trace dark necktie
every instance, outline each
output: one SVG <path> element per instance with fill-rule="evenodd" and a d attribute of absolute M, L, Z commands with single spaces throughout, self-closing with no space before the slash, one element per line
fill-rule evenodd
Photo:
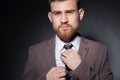
<path fill-rule="evenodd" d="M 70 49 L 74 46 L 70 43 L 66 43 L 64 46 L 65 49 Z"/>
<path fill-rule="evenodd" d="M 70 43 L 66 43 L 64 46 L 65 49 L 70 49 L 74 46 Z M 71 78 L 68 73 L 66 76 L 66 80 L 70 80 Z M 68 72 L 70 71 L 69 66 L 68 68 L 66 64 L 65 66 Z"/>

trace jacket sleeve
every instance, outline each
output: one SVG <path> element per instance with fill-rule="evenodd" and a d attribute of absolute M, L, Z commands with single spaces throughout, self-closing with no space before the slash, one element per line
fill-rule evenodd
<path fill-rule="evenodd" d="M 29 60 L 26 65 L 25 71 L 21 79 L 22 80 L 46 80 L 46 73 L 44 73 L 40 75 L 36 76 L 38 75 L 34 75 L 37 73 L 34 73 L 33 69 L 34 70 L 31 66 L 29 62 Z"/>
<path fill-rule="evenodd" d="M 76 70 L 72 71 L 69 72 L 69 76 L 71 77 L 71 80 L 92 80 L 91 77 L 91 73 L 90 66 L 86 63 L 84 62 L 86 61 L 82 61 L 80 65 L 78 66 Z"/>
<path fill-rule="evenodd" d="M 39 63 L 37 61 L 39 60 L 35 60 L 36 56 L 32 54 L 34 54 L 37 53 L 33 50 L 35 49 L 29 48 L 29 53 L 28 58 L 26 63 L 24 72 L 22 78 L 21 76 L 21 80 L 46 80 L 46 72 L 39 71 L 42 69 L 37 69 L 41 67 L 40 65 L 40 67 L 36 67 L 36 65 Z M 35 57 L 34 58 L 34 56 L 35 56 Z M 37 63 L 36 64 L 36 62 L 37 62 Z M 38 72 L 39 72 L 39 73 L 38 74 Z"/>
<path fill-rule="evenodd" d="M 113 80 L 113 75 L 110 68 L 108 57 L 107 53 L 105 53 L 104 57 L 103 55 L 101 60 L 100 58 L 101 62 L 99 68 L 99 70 L 97 71 L 93 68 L 90 66 L 91 65 L 87 63 L 86 60 L 86 59 L 82 61 L 80 65 L 78 66 L 76 70 L 69 72 L 69 76 L 71 77 L 71 80 Z"/>
<path fill-rule="evenodd" d="M 108 55 L 106 52 L 105 57 L 104 55 L 102 61 L 101 65 L 100 72 L 99 76 L 100 80 L 114 80 L 112 70 L 111 72 L 110 65 Z"/>

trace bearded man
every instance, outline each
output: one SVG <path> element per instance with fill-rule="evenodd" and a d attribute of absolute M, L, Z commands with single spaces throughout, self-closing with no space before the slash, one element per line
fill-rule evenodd
<path fill-rule="evenodd" d="M 107 49 L 104 45 L 100 43 L 95 41 L 89 40 L 79 35 L 78 31 L 80 23 L 80 22 L 83 18 L 84 14 L 84 9 L 80 7 L 79 3 L 81 2 L 78 0 L 49 0 L 50 10 L 48 13 L 48 17 L 56 34 L 55 37 L 49 40 L 35 45 L 29 48 L 29 56 L 27 61 L 25 70 L 22 80 L 113 80 L 113 76 L 111 71 L 108 59 L 107 50 Z"/>

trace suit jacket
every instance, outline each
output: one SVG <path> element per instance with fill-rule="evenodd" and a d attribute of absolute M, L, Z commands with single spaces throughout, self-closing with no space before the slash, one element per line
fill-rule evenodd
<path fill-rule="evenodd" d="M 82 61 L 80 65 L 78 66 L 76 70 L 69 72 L 70 77 L 71 75 L 71 80 L 113 80 L 113 75 L 111 71 L 108 58 L 107 49 L 104 44 L 99 43 L 91 40 L 89 40 L 83 37 L 81 37 L 81 39 L 79 53 L 82 59 Z M 38 44 L 33 46 L 29 48 L 29 54 L 28 59 L 26 65 L 25 71 L 23 75 L 22 80 L 46 80 L 46 74 L 51 68 L 56 66 L 55 55 L 55 39 L 53 38 L 49 40 Z"/>

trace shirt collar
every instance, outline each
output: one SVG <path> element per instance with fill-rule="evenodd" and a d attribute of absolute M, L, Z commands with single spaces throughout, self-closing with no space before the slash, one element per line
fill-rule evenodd
<path fill-rule="evenodd" d="M 55 46 L 59 53 L 61 50 L 62 50 L 65 43 L 66 42 L 64 42 L 61 40 L 60 39 L 56 34 L 56 43 L 55 41 L 56 45 L 57 46 Z M 79 50 L 80 40 L 80 36 L 78 35 L 69 43 L 73 44 L 73 46 L 75 50 Z"/>
<path fill-rule="evenodd" d="M 80 36 L 78 34 L 70 43 L 74 45 L 72 46 L 76 49 L 74 50 L 79 50 L 80 40 Z"/>
<path fill-rule="evenodd" d="M 57 49 L 59 53 L 61 50 L 62 50 L 65 43 L 66 42 L 64 42 L 61 40 L 60 39 L 56 34 L 56 43 L 55 41 L 56 45 L 56 51 Z"/>

